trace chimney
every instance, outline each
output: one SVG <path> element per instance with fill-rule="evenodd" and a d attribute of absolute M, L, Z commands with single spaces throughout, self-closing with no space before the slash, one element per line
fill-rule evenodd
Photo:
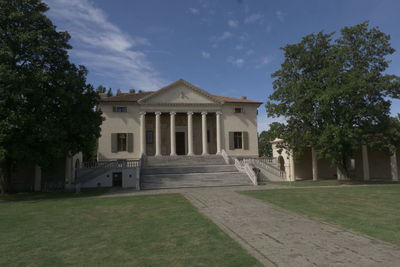
<path fill-rule="evenodd" d="M 244 100 L 247 100 L 247 96 L 242 96 L 243 101 Z"/>

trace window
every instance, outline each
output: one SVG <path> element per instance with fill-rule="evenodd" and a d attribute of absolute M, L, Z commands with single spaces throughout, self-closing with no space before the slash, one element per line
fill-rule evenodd
<path fill-rule="evenodd" d="M 243 113 L 243 108 L 235 108 L 234 111 L 236 113 Z"/>
<path fill-rule="evenodd" d="M 127 107 L 125 106 L 114 106 L 113 108 L 113 112 L 121 112 L 119 113 L 123 112 L 127 112 Z"/>
<path fill-rule="evenodd" d="M 242 147 L 242 132 L 234 132 L 234 149 L 241 149 Z"/>
<path fill-rule="evenodd" d="M 153 131 L 146 131 L 146 144 L 153 144 Z"/>
<path fill-rule="evenodd" d="M 210 143 L 210 130 L 207 130 L 207 143 Z"/>
<path fill-rule="evenodd" d="M 118 133 L 117 136 L 117 150 L 120 151 L 127 151 L 127 134 L 125 133 Z"/>

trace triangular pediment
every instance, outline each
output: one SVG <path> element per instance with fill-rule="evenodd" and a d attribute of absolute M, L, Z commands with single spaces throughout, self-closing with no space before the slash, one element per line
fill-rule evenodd
<path fill-rule="evenodd" d="M 183 80 L 179 80 L 157 91 L 153 94 L 140 100 L 139 103 L 154 104 L 210 104 L 218 104 L 222 102 L 220 101 L 209 94 L 205 91 Z"/>

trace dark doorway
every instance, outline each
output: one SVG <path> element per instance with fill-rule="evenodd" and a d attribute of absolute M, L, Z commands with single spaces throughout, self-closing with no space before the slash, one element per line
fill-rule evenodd
<path fill-rule="evenodd" d="M 176 132 L 176 151 L 177 155 L 185 155 L 185 133 L 183 132 Z"/>
<path fill-rule="evenodd" d="M 113 180 L 112 181 L 112 186 L 115 187 L 122 187 L 122 173 L 120 172 L 116 173 L 113 173 L 112 176 Z"/>

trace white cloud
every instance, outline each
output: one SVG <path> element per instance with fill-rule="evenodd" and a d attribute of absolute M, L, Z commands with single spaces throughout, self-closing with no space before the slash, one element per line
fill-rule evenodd
<path fill-rule="evenodd" d="M 219 41 L 223 41 L 224 40 L 232 37 L 233 35 L 231 32 L 227 31 L 225 31 L 218 39 Z"/>
<path fill-rule="evenodd" d="M 252 24 L 258 22 L 260 22 L 261 23 L 264 17 L 262 14 L 256 13 L 254 14 L 253 14 L 245 18 L 244 23 L 247 24 Z"/>
<path fill-rule="evenodd" d="M 124 32 L 117 26 L 109 21 L 105 12 L 101 9 L 94 6 L 93 2 L 86 0 L 45 0 L 50 8 L 49 14 L 61 30 L 67 30 L 71 35 L 71 40 L 75 48 L 71 50 L 71 54 L 76 57 L 80 64 L 87 66 L 90 72 L 97 73 L 103 73 L 112 80 L 119 82 L 121 87 L 133 87 L 144 90 L 151 90 L 160 88 L 165 82 L 153 68 L 145 53 L 141 52 L 137 47 L 144 46 L 150 46 L 150 42 L 146 38 L 137 36 L 132 36 Z"/>
<path fill-rule="evenodd" d="M 228 19 L 228 25 L 233 28 L 239 27 L 238 26 L 238 22 L 239 21 L 230 19 L 229 21 Z"/>
<path fill-rule="evenodd" d="M 206 52 L 207 51 L 202 51 L 201 54 L 204 58 L 210 58 L 210 53 Z"/>
<path fill-rule="evenodd" d="M 240 67 L 239 68 L 243 66 L 245 62 L 245 60 L 241 58 L 236 58 L 232 56 L 230 56 L 227 58 L 227 62 L 231 64 L 236 67 Z"/>
<path fill-rule="evenodd" d="M 263 57 L 262 57 L 258 60 L 258 64 L 254 67 L 257 69 L 258 69 L 270 63 L 271 61 L 269 57 L 265 56 Z"/>
<path fill-rule="evenodd" d="M 254 54 L 254 50 L 252 49 L 250 49 L 246 51 L 246 55 L 250 55 Z"/>
<path fill-rule="evenodd" d="M 210 39 L 213 43 L 212 46 L 213 48 L 217 48 L 219 43 L 223 41 L 232 37 L 233 37 L 233 34 L 231 32 L 227 31 L 226 31 L 220 35 L 221 36 L 215 37 L 215 36 L 210 38 Z"/>
<path fill-rule="evenodd" d="M 199 10 L 195 8 L 190 8 L 188 9 L 190 13 L 194 14 L 198 14 L 199 12 Z"/>
<path fill-rule="evenodd" d="M 244 48 L 243 44 L 237 44 L 235 47 L 236 50 L 242 50 Z"/>
<path fill-rule="evenodd" d="M 277 10 L 279 11 L 276 11 L 276 17 L 277 17 L 279 21 L 284 22 L 285 20 L 286 14 L 281 11 Z"/>

